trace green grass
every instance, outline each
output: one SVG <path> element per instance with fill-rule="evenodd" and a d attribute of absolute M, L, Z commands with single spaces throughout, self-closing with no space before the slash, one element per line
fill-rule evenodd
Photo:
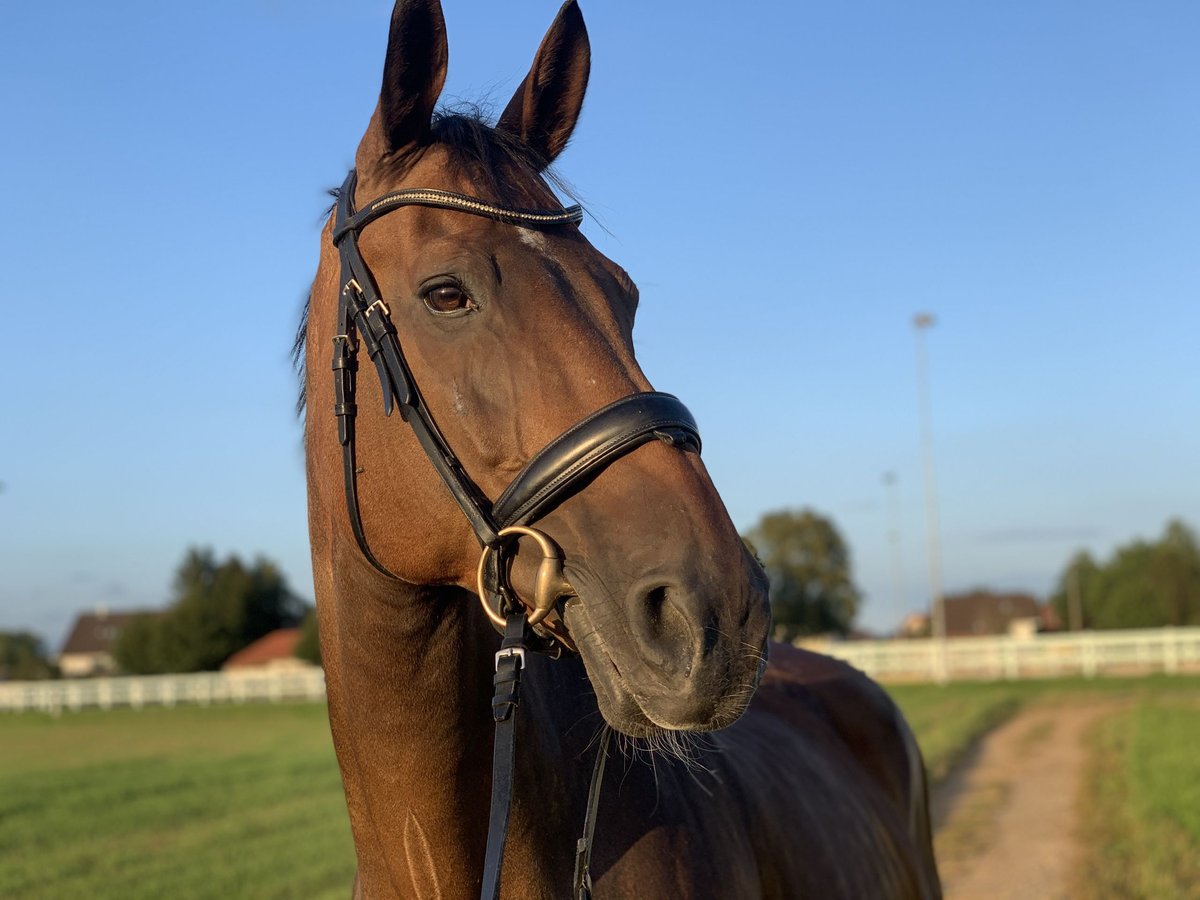
<path fill-rule="evenodd" d="M 1085 794 L 1080 809 L 1088 855 L 1080 869 L 1079 896 L 1096 898 L 1127 897 L 1168 900 L 1200 897 L 1200 696 L 1173 692 L 1157 696 L 1141 696 L 1133 707 L 1099 723 L 1091 735 L 1091 760 L 1085 775 Z"/>
<path fill-rule="evenodd" d="M 953 683 L 944 686 L 930 685 L 890 686 L 888 690 L 903 712 L 920 745 L 931 780 L 935 783 L 943 779 L 977 739 L 1012 715 L 1026 698 L 1028 690 L 1022 690 L 1019 684 L 998 683 L 994 684 Z"/>
<path fill-rule="evenodd" d="M 355 857 L 323 705 L 250 705 L 66 713 L 62 716 L 0 715 L 0 897 L 43 898 L 345 898 L 352 880 Z M 1089 778 L 1089 820 L 1102 816 L 1114 826 L 1091 841 L 1127 872 L 1143 859 L 1177 886 L 1200 882 L 1200 678 L 1153 678 L 1133 681 L 1068 681 L 890 687 L 917 734 L 934 778 L 941 778 L 978 737 L 1028 702 L 1066 702 L 1085 693 L 1129 698 L 1129 712 L 1105 721 L 1096 736 L 1097 761 Z M 1094 896 L 1189 896 L 1145 887 L 1145 893 L 1099 893 Z"/>
<path fill-rule="evenodd" d="M 353 848 L 324 708 L 321 704 L 97 711 L 53 717 L 6 715 L 0 721 L 0 897 L 57 898 L 346 897 L 353 875 Z"/>

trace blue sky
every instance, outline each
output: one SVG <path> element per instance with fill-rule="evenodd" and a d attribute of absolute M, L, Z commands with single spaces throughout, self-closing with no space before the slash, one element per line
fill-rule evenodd
<path fill-rule="evenodd" d="M 658 388 L 680 394 L 700 420 L 708 465 L 740 528 L 772 508 L 810 506 L 832 517 L 851 545 L 867 625 L 883 629 L 928 600 L 912 314 L 936 314 L 928 342 L 945 586 L 1049 590 L 1068 555 L 1082 546 L 1102 555 L 1135 536 L 1154 536 L 1173 515 L 1200 526 L 1200 311 L 1200 54 L 1200 6 L 1186 1 L 1005 4 L 583 2 L 594 51 L 591 87 L 575 140 L 559 163 L 596 218 L 584 230 L 639 281 L 643 302 L 635 335 L 640 359 Z M 188 545 L 278 560 L 299 592 L 311 597 L 302 458 L 288 346 L 315 261 L 326 190 L 341 181 L 377 96 L 389 3 L 231 2 L 168 4 L 145 2 L 27 4 L 7 11 L 0 39 L 0 158 L 9 204 L 0 224 L 0 330 L 6 338 L 8 374 L 0 409 L 0 628 L 33 628 L 57 646 L 78 609 L 161 606 Z M 556 10 L 555 3 L 447 2 L 451 68 L 445 99 L 508 99 Z M 884 472 L 895 471 L 903 590 L 895 596 Z"/>

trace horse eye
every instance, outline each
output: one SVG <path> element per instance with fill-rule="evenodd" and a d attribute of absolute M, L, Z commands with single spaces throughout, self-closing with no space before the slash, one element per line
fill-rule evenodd
<path fill-rule="evenodd" d="M 434 313 L 449 313 L 468 310 L 477 308 L 475 303 L 467 293 L 458 285 L 442 285 L 428 290 L 423 296 L 424 303 Z"/>

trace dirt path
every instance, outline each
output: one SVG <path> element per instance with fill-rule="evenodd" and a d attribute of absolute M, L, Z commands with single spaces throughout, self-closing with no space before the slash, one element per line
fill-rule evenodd
<path fill-rule="evenodd" d="M 1117 708 L 1113 704 L 1081 701 L 1082 705 L 1056 705 L 1026 709 L 985 738 L 949 778 L 935 790 L 932 799 L 936 847 L 946 900 L 977 900 L 999 898 L 1051 900 L 1069 897 L 1070 876 L 1078 856 L 1074 811 L 1083 766 L 1087 758 L 1083 737 L 1090 723 Z"/>

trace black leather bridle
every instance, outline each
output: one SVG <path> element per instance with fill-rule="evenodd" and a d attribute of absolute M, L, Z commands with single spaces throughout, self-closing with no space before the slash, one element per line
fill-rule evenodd
<path fill-rule="evenodd" d="M 433 466 L 467 518 L 481 546 L 494 554 L 498 579 L 496 601 L 505 590 L 503 556 L 514 535 L 501 534 L 508 528 L 527 527 L 550 511 L 615 460 L 653 439 L 699 452 L 700 440 L 696 423 L 687 408 L 674 396 L 657 392 L 635 393 L 615 401 L 568 429 L 529 460 L 494 504 L 488 501 L 440 433 L 409 370 L 388 307 L 360 253 L 357 238 L 362 229 L 385 214 L 406 206 L 424 206 L 459 211 L 514 225 L 540 228 L 580 224 L 583 215 L 579 206 L 557 211 L 508 209 L 457 193 L 427 189 L 403 190 L 387 194 L 356 211 L 353 199 L 357 173 L 351 170 L 339 194 L 333 236 L 341 261 L 341 286 L 333 358 L 335 408 L 343 454 L 345 491 L 353 532 L 366 559 L 382 574 L 395 577 L 370 550 L 359 513 L 354 428 L 358 337 L 378 371 L 387 415 L 397 406 L 403 419 L 409 423 Z"/>
<path fill-rule="evenodd" d="M 482 897 L 486 900 L 497 898 L 512 786 L 514 721 L 526 648 L 558 653 L 560 645 L 574 649 L 556 606 L 573 592 L 562 573 L 562 554 L 546 535 L 529 527 L 617 459 L 654 439 L 699 453 L 700 441 L 697 425 L 687 408 L 673 395 L 655 392 L 634 393 L 609 404 L 565 431 L 529 460 L 494 504 L 483 494 L 437 428 L 408 367 L 390 312 L 358 248 L 358 233 L 377 218 L 409 205 L 458 211 L 522 227 L 549 228 L 580 225 L 583 213 L 579 205 L 557 210 L 511 210 L 463 194 L 431 189 L 409 189 L 389 193 L 356 210 L 354 199 L 357 173 L 351 169 L 339 193 L 332 238 L 341 259 L 340 291 L 333 357 L 335 407 L 343 456 L 345 494 L 353 533 L 365 558 L 383 575 L 396 578 L 369 549 L 359 509 L 355 439 L 357 352 L 360 339 L 378 372 L 387 416 L 397 407 L 414 432 L 428 458 L 465 515 L 482 547 L 478 592 L 490 619 L 503 629 L 504 637 L 497 655 L 493 712 L 497 727 L 493 769 L 493 793 Z M 509 550 L 522 535 L 536 538 L 544 551 L 533 603 L 522 600 L 508 584 Z M 575 896 L 591 895 L 587 863 L 604 754 L 602 745 L 593 776 L 583 838 L 576 849 Z"/>

